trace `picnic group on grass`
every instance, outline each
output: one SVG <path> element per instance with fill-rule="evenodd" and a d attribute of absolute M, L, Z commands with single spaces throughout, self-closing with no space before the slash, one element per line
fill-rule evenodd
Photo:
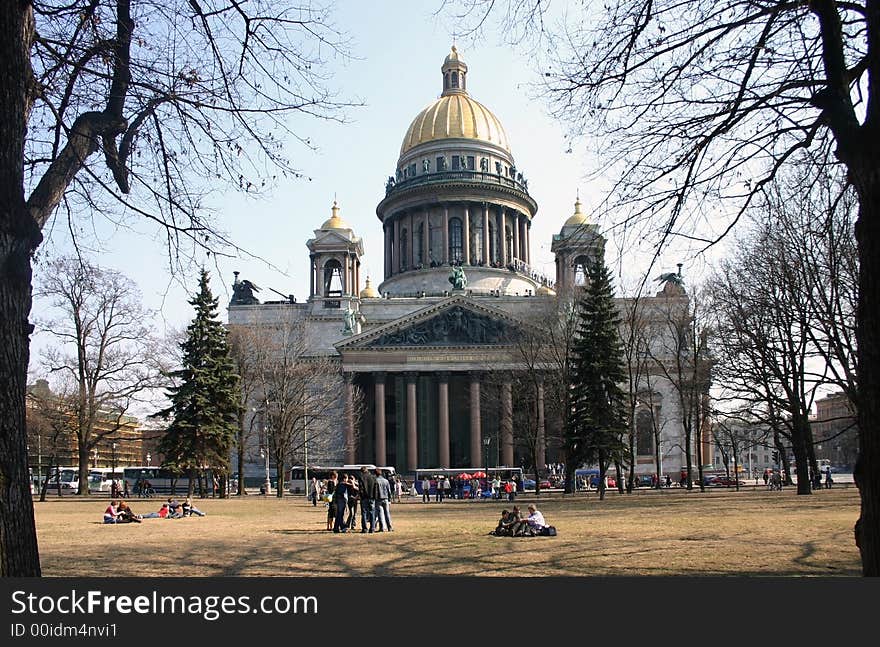
<path fill-rule="evenodd" d="M 142 519 L 157 518 L 175 519 L 193 516 L 206 516 L 204 512 L 195 507 L 192 502 L 191 497 L 187 496 L 183 502 L 179 502 L 172 497 L 162 504 L 159 510 L 145 514 L 135 514 L 123 499 L 113 499 L 104 511 L 103 520 L 104 524 L 135 523 L 141 523 Z"/>

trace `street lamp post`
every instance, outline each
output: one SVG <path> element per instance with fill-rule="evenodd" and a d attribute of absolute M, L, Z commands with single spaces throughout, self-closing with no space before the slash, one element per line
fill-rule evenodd
<path fill-rule="evenodd" d="M 484 455 L 485 475 L 487 488 L 491 487 L 490 486 L 489 473 L 489 468 L 488 464 L 489 458 L 489 450 L 491 443 L 491 436 L 486 436 L 483 438 L 484 450 Z"/>
<path fill-rule="evenodd" d="M 116 455 L 117 443 L 113 442 L 111 446 L 112 451 L 111 454 L 111 479 L 117 491 L 112 496 L 119 496 L 120 490 L 119 486 L 116 479 Z"/>

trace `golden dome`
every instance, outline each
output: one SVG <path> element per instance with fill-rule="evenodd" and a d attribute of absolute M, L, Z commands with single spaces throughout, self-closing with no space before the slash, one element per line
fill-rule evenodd
<path fill-rule="evenodd" d="M 364 289 L 360 291 L 360 298 L 378 298 L 381 296 L 376 289 L 371 286 L 371 282 L 369 277 L 367 277 L 365 283 Z"/>
<path fill-rule="evenodd" d="M 588 216 L 581 211 L 581 203 L 578 197 L 575 203 L 575 211 L 565 222 L 563 226 L 579 226 L 588 223 Z"/>
<path fill-rule="evenodd" d="M 489 109 L 466 94 L 460 93 L 441 97 L 419 113 L 409 127 L 403 141 L 400 151 L 401 156 L 416 146 L 427 142 L 451 138 L 461 138 L 485 141 L 499 146 L 510 153 L 507 136 L 499 120 Z"/>
<path fill-rule="evenodd" d="M 547 286 L 542 284 L 536 290 L 536 296 L 556 296 L 556 292 L 552 289 Z"/>
<path fill-rule="evenodd" d="M 454 138 L 472 139 L 487 142 L 500 147 L 510 153 L 508 139 L 503 127 L 497 117 L 486 107 L 469 96 L 466 89 L 467 66 L 453 45 L 451 53 L 447 56 L 441 69 L 444 78 L 443 92 L 441 96 L 418 114 L 409 126 L 400 149 L 401 156 L 418 145 L 433 141 Z"/>
<path fill-rule="evenodd" d="M 320 229 L 324 230 L 331 229 L 352 229 L 339 215 L 339 207 L 334 199 L 331 218 L 325 221 L 322 225 Z"/>

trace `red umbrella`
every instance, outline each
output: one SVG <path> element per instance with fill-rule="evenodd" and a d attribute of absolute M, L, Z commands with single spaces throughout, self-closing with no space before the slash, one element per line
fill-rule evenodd
<path fill-rule="evenodd" d="M 468 479 L 472 478 L 470 474 L 466 473 L 461 473 L 459 476 L 459 478 L 466 479 Z"/>
<path fill-rule="evenodd" d="M 472 478 L 486 478 L 486 473 L 481 471 L 478 471 L 473 473 Z"/>

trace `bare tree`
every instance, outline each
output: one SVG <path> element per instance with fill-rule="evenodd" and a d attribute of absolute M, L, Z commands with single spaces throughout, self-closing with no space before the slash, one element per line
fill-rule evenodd
<path fill-rule="evenodd" d="M 75 457 L 75 422 L 72 403 L 76 389 L 72 381 L 62 379 L 53 392 L 47 380 L 39 380 L 28 389 L 28 399 L 27 416 L 29 452 L 31 456 L 36 452 L 38 456 L 37 466 L 38 474 L 41 478 L 40 501 L 45 502 L 48 488 L 54 485 L 59 496 L 61 495 L 60 473 L 57 468 L 64 462 L 65 465 Z M 44 472 L 40 473 L 44 465 L 43 456 L 47 459 Z M 54 484 L 49 480 L 52 474 L 56 475 Z"/>
<path fill-rule="evenodd" d="M 582 3 L 556 30 L 543 22 L 549 3 L 536 0 L 462 0 L 459 15 L 472 30 L 481 28 L 492 14 L 508 27 L 503 34 L 513 38 L 536 35 L 549 59 L 543 66 L 546 94 L 554 114 L 568 126 L 573 137 L 592 132 L 602 136 L 603 168 L 611 171 L 614 203 L 622 209 L 617 224 L 626 227 L 642 226 L 661 244 L 677 236 L 709 246 L 722 238 L 765 187 L 805 149 L 811 149 L 827 171 L 841 165 L 858 199 L 859 300 L 856 321 L 858 363 L 857 408 L 861 449 L 854 473 L 861 497 L 861 514 L 854 531 L 865 575 L 880 575 L 880 327 L 880 281 L 880 163 L 876 125 L 880 116 L 876 79 L 880 73 L 880 60 L 875 50 L 880 38 L 880 14 L 872 2 L 746 0 L 698 1 L 616 0 L 602 4 Z"/>
<path fill-rule="evenodd" d="M 253 435 L 253 415 L 248 422 L 248 404 L 256 401 L 259 384 L 257 377 L 257 367 L 263 364 L 265 360 L 264 355 L 267 349 L 260 343 L 261 337 L 257 330 L 250 326 L 230 325 L 228 336 L 231 354 L 235 363 L 240 377 L 241 397 L 241 407 L 239 415 L 239 429 L 236 441 L 236 450 L 239 475 L 237 485 L 237 495 L 241 496 L 247 494 L 245 487 L 244 468 L 247 447 Z"/>
<path fill-rule="evenodd" d="M 363 397 L 359 389 L 352 387 L 354 395 L 351 402 L 343 404 L 342 392 L 345 388 L 338 361 L 330 356 L 314 356 L 306 322 L 294 321 L 275 325 L 257 324 L 251 329 L 258 340 L 259 353 L 248 362 L 249 370 L 242 375 L 242 383 L 252 383 L 244 388 L 253 394 L 251 408 L 269 443 L 262 448 L 270 453 L 275 462 L 277 479 L 277 496 L 283 496 L 286 468 L 307 452 L 316 455 L 324 454 L 340 441 L 340 430 L 349 419 L 353 430 L 358 429 L 363 407 Z"/>
<path fill-rule="evenodd" d="M 75 386 L 75 396 L 68 401 L 77 445 L 77 458 L 79 470 L 80 495 L 88 494 L 88 474 L 91 451 L 104 439 L 112 438 L 127 424 L 132 407 L 145 401 L 164 383 L 158 346 L 151 331 L 150 316 L 141 305 L 140 293 L 132 282 L 120 273 L 95 266 L 82 259 L 64 258 L 51 262 L 36 291 L 37 298 L 45 298 L 59 314 L 55 319 L 41 323 L 41 327 L 59 343 L 46 351 L 45 362 L 50 373 L 61 374 Z"/>
<path fill-rule="evenodd" d="M 677 401 L 680 422 L 683 434 L 683 449 L 685 453 L 687 489 L 692 489 L 694 460 L 696 461 L 697 481 L 701 490 L 704 491 L 702 444 L 702 434 L 708 415 L 707 399 L 710 385 L 710 379 L 708 358 L 708 325 L 704 308 L 698 290 L 693 290 L 689 296 L 678 286 L 668 284 L 664 290 L 664 320 L 660 323 L 655 343 L 648 346 L 648 352 L 661 375 L 672 385 Z"/>
<path fill-rule="evenodd" d="M 312 146 L 299 118 L 338 119 L 343 106 L 326 88 L 324 56 L 345 55 L 345 42 L 330 23 L 328 12 L 315 6 L 265 0 L 244 3 L 233 0 L 73 0 L 67 1 L 8 2 L 0 14 L 0 263 L 5 269 L 0 278 L 0 292 L 5 314 L 0 328 L 0 344 L 4 349 L 2 373 L 9 377 L 0 405 L 0 478 L 17 489 L 0 500 L 0 574 L 38 577 L 40 569 L 31 499 L 27 487 L 25 393 L 29 348 L 31 293 L 31 256 L 42 240 L 44 227 L 61 204 L 69 221 L 99 213 L 150 220 L 167 233 L 171 269 L 185 261 L 188 250 L 220 250 L 231 242 L 214 225 L 203 205 L 204 196 L 220 184 L 255 194 L 279 177 L 303 174 L 284 154 L 291 143 Z"/>

